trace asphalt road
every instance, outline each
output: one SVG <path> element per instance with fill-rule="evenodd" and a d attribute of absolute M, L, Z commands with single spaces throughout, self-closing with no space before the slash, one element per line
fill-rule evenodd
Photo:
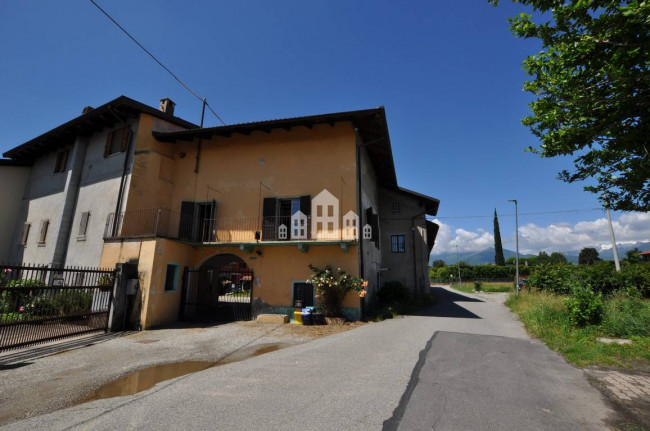
<path fill-rule="evenodd" d="M 95 401 L 11 424 L 2 429 L 39 430 L 85 429 L 92 430 L 135 429 L 252 430 L 298 429 L 303 430 L 538 430 L 607 429 L 603 421 L 613 412 L 606 406 L 599 392 L 588 383 L 582 371 L 567 364 L 562 358 L 527 336 L 521 325 L 502 304 L 502 296 L 461 294 L 441 288 L 435 288 L 439 303 L 421 316 L 408 316 L 370 325 L 243 361 L 213 368 L 158 384 L 154 388 L 136 395 Z"/>

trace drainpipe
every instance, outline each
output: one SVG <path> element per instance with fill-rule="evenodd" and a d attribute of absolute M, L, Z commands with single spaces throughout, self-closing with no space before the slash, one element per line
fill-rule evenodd
<path fill-rule="evenodd" d="M 363 218 L 362 200 L 361 177 L 361 153 L 360 153 L 362 142 L 358 128 L 355 128 L 356 159 L 357 177 L 356 185 L 358 202 L 359 220 L 359 224 L 357 227 L 357 231 L 359 239 L 358 247 L 359 263 L 359 272 L 360 278 L 364 279 L 364 269 L 363 246 L 364 241 L 363 238 Z"/>
<path fill-rule="evenodd" d="M 132 144 L 133 134 L 131 129 L 128 124 L 112 111 L 109 106 L 109 112 L 114 115 L 123 126 L 128 127 L 128 135 L 124 161 L 116 205 L 115 214 L 111 236 L 116 237 L 119 223 L 118 222 L 120 214 L 120 210 L 123 202 L 125 185 L 125 179 L 129 164 L 130 154 Z"/>
<path fill-rule="evenodd" d="M 416 215 L 411 218 L 412 241 L 413 257 L 413 268 L 414 282 L 414 286 L 416 290 L 420 289 L 417 284 L 417 272 L 416 249 L 416 236 L 415 232 L 416 230 L 414 221 L 415 219 L 426 215 L 426 211 Z"/>

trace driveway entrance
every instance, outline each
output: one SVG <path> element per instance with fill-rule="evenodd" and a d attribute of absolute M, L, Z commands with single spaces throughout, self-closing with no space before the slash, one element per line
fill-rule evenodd
<path fill-rule="evenodd" d="M 180 320 L 187 321 L 214 322 L 251 320 L 252 290 L 254 275 L 252 271 L 241 258 L 231 254 L 221 254 L 209 259 L 199 267 L 194 269 L 186 268 L 184 276 Z"/>

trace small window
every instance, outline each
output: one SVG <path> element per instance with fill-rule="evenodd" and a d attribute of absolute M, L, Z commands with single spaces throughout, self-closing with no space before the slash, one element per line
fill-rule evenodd
<path fill-rule="evenodd" d="M 46 243 L 46 239 L 48 231 L 50 221 L 48 220 L 43 220 L 41 223 L 41 228 L 39 238 L 39 245 L 43 245 Z"/>
<path fill-rule="evenodd" d="M 21 239 L 21 245 L 26 245 L 28 240 L 29 233 L 31 228 L 31 223 L 24 223 Z"/>
<path fill-rule="evenodd" d="M 334 231 L 334 223 L 332 222 L 328 222 L 328 227 L 327 225 L 328 233 L 333 233 Z"/>
<path fill-rule="evenodd" d="M 392 203 L 392 207 L 391 207 L 393 215 L 394 214 L 399 214 L 401 211 L 400 202 L 398 201 L 393 201 Z"/>
<path fill-rule="evenodd" d="M 332 205 L 328 205 L 328 217 L 333 217 L 334 215 L 334 206 Z"/>
<path fill-rule="evenodd" d="M 317 217 L 322 217 L 323 215 L 323 206 L 321 205 L 317 205 Z"/>
<path fill-rule="evenodd" d="M 65 172 L 66 168 L 67 168 L 67 164 L 69 152 L 70 151 L 66 150 L 58 153 L 54 170 L 55 175 L 57 173 Z"/>
<path fill-rule="evenodd" d="M 293 287 L 293 306 L 302 308 L 312 306 L 314 306 L 314 289 L 312 283 L 298 282 L 294 282 Z"/>
<path fill-rule="evenodd" d="M 109 133 L 106 144 L 105 148 L 104 157 L 107 157 L 111 155 L 126 151 L 127 144 L 130 137 L 130 129 L 127 127 L 115 130 Z"/>
<path fill-rule="evenodd" d="M 404 253 L 405 251 L 405 236 L 403 235 L 391 235 L 391 252 L 396 253 Z"/>
<path fill-rule="evenodd" d="M 85 239 L 86 237 L 90 212 L 83 212 L 81 215 L 80 225 L 79 226 L 78 239 Z"/>
<path fill-rule="evenodd" d="M 178 286 L 178 282 L 179 264 L 172 264 L 168 263 L 166 269 L 166 275 L 164 289 L 166 291 L 176 291 Z"/>

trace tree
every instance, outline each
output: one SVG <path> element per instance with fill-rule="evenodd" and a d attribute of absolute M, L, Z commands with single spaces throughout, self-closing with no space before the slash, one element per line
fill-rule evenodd
<path fill-rule="evenodd" d="M 511 0 L 532 8 L 540 18 L 539 24 L 534 22 L 531 14 L 523 13 L 509 20 L 511 30 L 516 37 L 540 39 L 542 51 L 525 59 L 523 68 L 532 79 L 524 84 L 524 89 L 538 98 L 530 104 L 532 114 L 521 121 L 541 140 L 539 147 L 527 149 L 543 157 L 574 156 L 575 169 L 560 171 L 558 178 L 568 183 L 594 179 L 596 184 L 584 186 L 585 190 L 596 194 L 602 202 L 617 210 L 650 211 L 650 18 L 650 2 L 639 0 L 620 1 L 608 0 L 553 1 L 549 0 Z M 497 5 L 500 0 L 488 0 L 492 5 Z"/>
<path fill-rule="evenodd" d="M 505 261 L 502 244 L 497 213 L 495 208 L 494 213 L 494 228 L 495 260 L 495 264 L 499 266 L 505 266 Z"/>
<path fill-rule="evenodd" d="M 595 248 L 591 248 L 587 247 L 589 248 L 584 248 L 580 251 L 578 259 L 578 263 L 581 265 L 591 265 L 601 260 L 599 254 Z"/>
<path fill-rule="evenodd" d="M 567 263 L 567 259 L 563 253 L 559 252 L 552 252 L 550 256 L 549 257 L 549 263 L 555 264 L 566 263 Z"/>
<path fill-rule="evenodd" d="M 550 259 L 549 255 L 545 252 L 544 251 L 540 251 L 538 254 L 536 261 L 537 264 L 539 265 L 548 264 L 550 263 Z"/>
<path fill-rule="evenodd" d="M 629 263 L 633 264 L 641 262 L 641 258 L 640 254 L 641 252 L 638 248 L 634 248 L 626 252 L 626 256 L 624 260 Z"/>
<path fill-rule="evenodd" d="M 446 264 L 444 260 L 438 259 L 439 260 L 434 260 L 432 263 L 432 267 L 435 268 L 442 268 L 446 266 Z"/>

